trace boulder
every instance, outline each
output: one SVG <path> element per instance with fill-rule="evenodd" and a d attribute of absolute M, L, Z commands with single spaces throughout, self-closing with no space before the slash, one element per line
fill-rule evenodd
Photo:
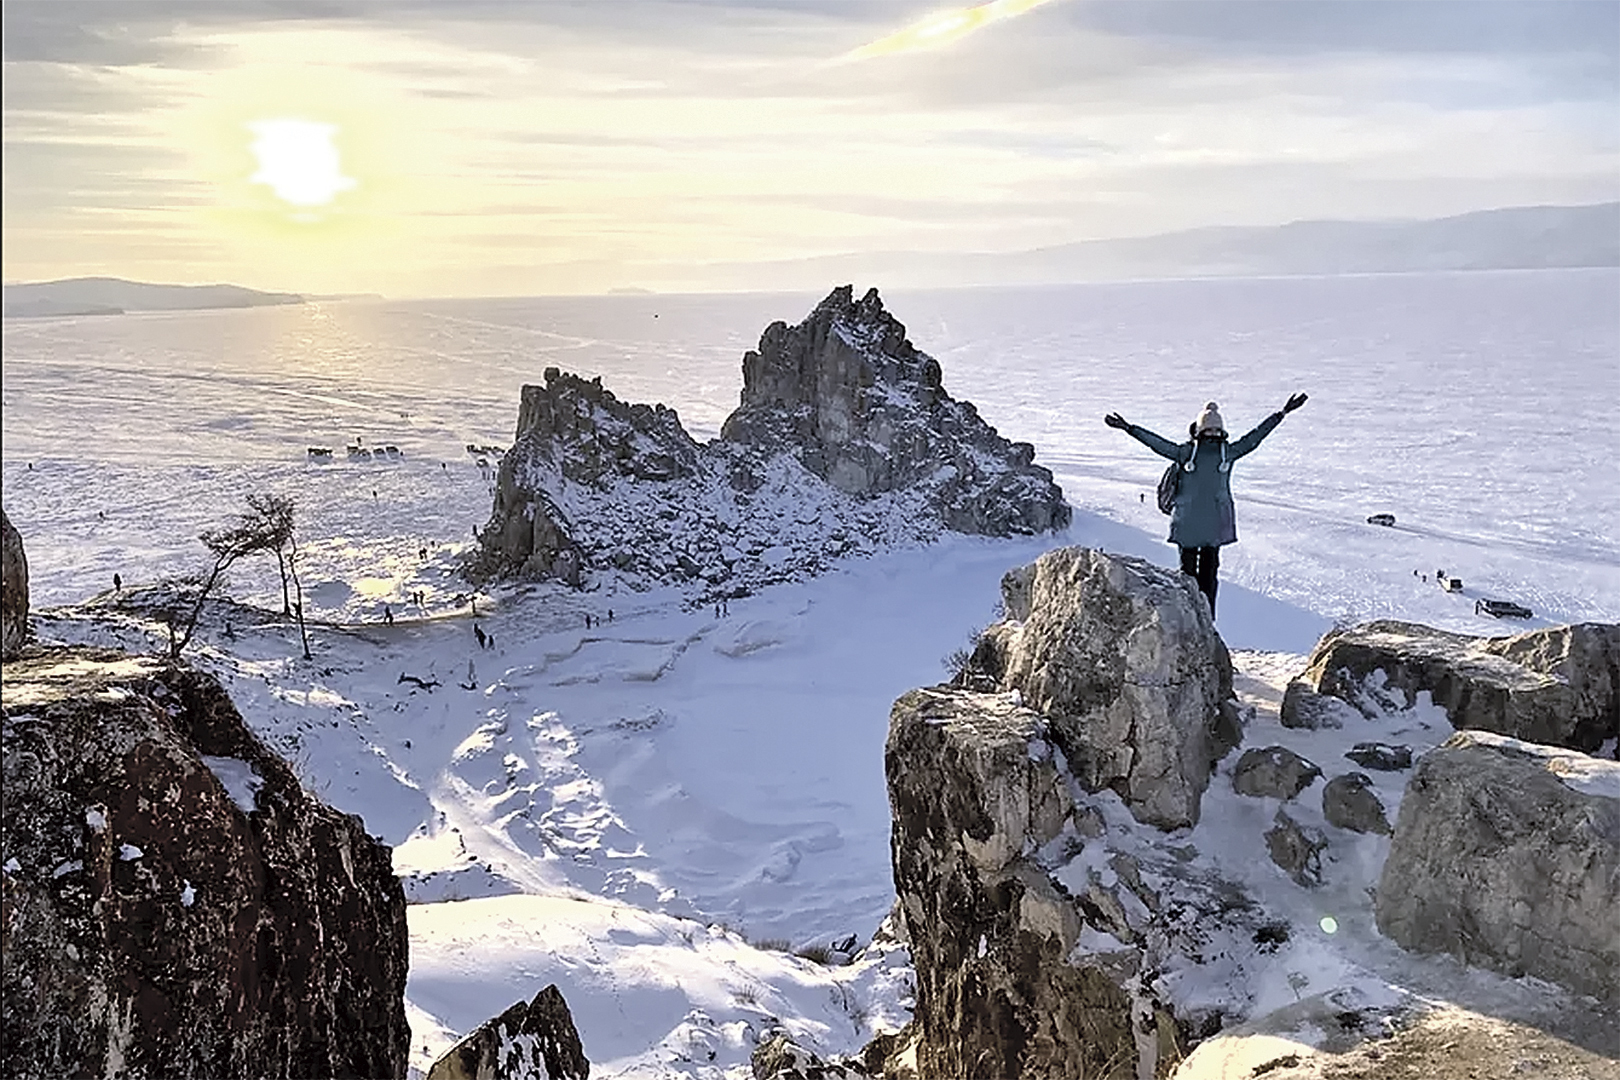
<path fill-rule="evenodd" d="M 403 1001 L 408 952 L 404 897 L 387 846 L 367 835 L 362 822 L 311 799 L 290 769 L 252 734 L 220 684 L 206 674 L 110 650 L 75 648 L 32 651 L 4 666 L 4 955 L 0 1074 L 19 1078 L 100 1075 L 171 1080 L 233 1076 L 404 1077 L 410 1036 Z"/>
<path fill-rule="evenodd" d="M 1266 833 L 1264 838 L 1271 860 L 1289 874 L 1290 878 L 1301 886 L 1314 887 L 1322 883 L 1321 853 L 1327 846 L 1327 840 L 1320 830 L 1301 825 L 1280 808 L 1275 815 L 1273 828 Z"/>
<path fill-rule="evenodd" d="M 1234 767 L 1232 774 L 1234 790 L 1239 794 L 1252 797 L 1267 797 L 1285 800 L 1292 799 L 1323 774 L 1320 768 L 1292 751 L 1279 745 L 1260 748 L 1253 748 L 1244 752 Z"/>
<path fill-rule="evenodd" d="M 1410 768 L 1412 763 L 1412 753 L 1411 748 L 1403 745 L 1393 745 L 1376 742 L 1358 742 L 1351 750 L 1346 752 L 1343 756 L 1365 768 L 1377 771 L 1400 771 Z"/>
<path fill-rule="evenodd" d="M 485 1022 L 458 1042 L 429 1068 L 426 1080 L 588 1080 L 590 1067 L 570 1012 L 560 990 L 553 983 L 540 990 L 530 1002 L 519 1001 L 498 1016 Z"/>
<path fill-rule="evenodd" d="M 1393 831 L 1387 820 L 1385 808 L 1374 790 L 1371 778 L 1362 773 L 1354 772 L 1333 778 L 1325 786 L 1321 797 L 1325 819 L 1334 826 L 1356 832 L 1388 835 Z"/>
<path fill-rule="evenodd" d="M 1066 548 L 1043 554 L 1034 564 L 1009 572 L 1001 584 L 1006 619 L 984 631 L 964 675 L 978 685 L 1019 692 L 1025 704 L 1049 720 L 1053 740 L 1084 787 L 1089 791 L 1116 790 L 1138 820 L 1168 830 L 1196 824 L 1213 763 L 1239 740 L 1230 657 L 1191 578 L 1136 558 L 1081 548 Z"/>
<path fill-rule="evenodd" d="M 1620 625 L 1590 623 L 1561 626 L 1497 638 L 1474 637 L 1386 619 L 1326 634 L 1313 652 L 1302 678 L 1305 689 L 1345 700 L 1369 716 L 1412 705 L 1421 691 L 1445 710 L 1454 728 L 1485 730 L 1528 741 L 1591 752 L 1620 734 Z"/>
<path fill-rule="evenodd" d="M 928 541 L 944 530 L 1003 537 L 1065 528 L 1071 515 L 1049 470 L 1033 464 L 1033 446 L 1003 439 L 972 407 L 945 392 L 938 363 L 915 349 L 873 290 L 857 303 L 848 286 L 834 291 L 797 327 L 774 322 L 745 358 L 742 399 L 717 440 L 699 446 L 665 406 L 622 403 L 599 382 L 547 368 L 544 385 L 523 387 L 514 444 L 499 464 L 492 509 L 466 570 L 474 580 L 517 577 L 588 585 L 593 573 L 617 572 L 635 586 L 691 581 L 712 597 L 736 595 L 822 570 L 832 560 L 887 544 Z"/>
<path fill-rule="evenodd" d="M 827 1062 L 818 1055 L 795 1042 L 789 1033 L 780 1029 L 766 1033 L 750 1055 L 751 1074 L 757 1080 L 846 1080 L 862 1074 L 840 1062 Z"/>
<path fill-rule="evenodd" d="M 1036 712 L 1013 703 L 1009 695 L 942 688 L 909 692 L 895 703 L 884 757 L 893 819 L 892 844 L 895 885 L 916 971 L 915 1035 L 919 1076 L 1036 1077 L 1134 1075 L 1141 1060 L 1153 1076 L 1161 1047 L 1168 1049 L 1178 1036 L 1173 1018 L 1143 995 L 1133 982 L 1143 960 L 1080 947 L 1089 919 L 1134 937 L 1125 905 L 1113 891 L 1100 887 L 1082 903 L 1049 875 L 1029 852 L 1060 835 L 1074 806 L 1060 754 L 1051 746 L 1049 727 Z M 1138 1045 L 1137 1025 L 1150 1034 Z"/>
<path fill-rule="evenodd" d="M 1620 764 L 1478 731 L 1464 731 L 1420 759 L 1406 788 L 1375 900 L 1378 929 L 1408 950 L 1450 953 L 1464 962 L 1510 974 L 1537 976 L 1613 1003 L 1620 1002 L 1620 939 L 1615 920 L 1620 907 Z"/>
<path fill-rule="evenodd" d="M 1293 679 L 1287 685 L 1280 708 L 1280 719 L 1284 727 L 1314 730 L 1343 728 L 1347 722 L 1361 719 L 1360 712 L 1341 699 L 1312 691 L 1310 683 L 1302 679 Z"/>
<path fill-rule="evenodd" d="M 16 657 L 21 651 L 28 637 L 28 573 L 27 562 L 20 534 L 1 510 L 0 523 L 3 527 L 3 547 L 0 551 L 0 643 L 0 654 L 6 661 Z"/>

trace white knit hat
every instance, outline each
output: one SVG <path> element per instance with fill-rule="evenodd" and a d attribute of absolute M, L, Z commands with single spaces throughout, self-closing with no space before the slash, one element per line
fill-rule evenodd
<path fill-rule="evenodd" d="M 1195 426 L 1196 434 L 1202 435 L 1207 432 L 1216 432 L 1222 435 L 1226 434 L 1223 420 L 1216 402 L 1210 400 L 1198 417 Z"/>

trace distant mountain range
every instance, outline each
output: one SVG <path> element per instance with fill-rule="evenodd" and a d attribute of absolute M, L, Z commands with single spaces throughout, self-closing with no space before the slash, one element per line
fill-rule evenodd
<path fill-rule="evenodd" d="M 86 277 L 38 283 L 5 284 L 3 288 L 3 313 L 5 317 L 28 317 L 117 314 L 132 311 L 186 310 L 251 307 L 302 303 L 306 298 L 298 294 L 265 292 L 228 284 L 200 285 L 193 286 L 144 283 L 109 277 Z"/>
<path fill-rule="evenodd" d="M 746 290 L 817 289 L 829 281 L 876 281 L 887 287 L 1033 284 L 1219 276 L 1276 276 L 1620 266 L 1620 201 L 1584 206 L 1542 206 L 1495 209 L 1430 220 L 1354 221 L 1304 221 L 1265 227 L 1209 227 L 1143 237 L 1088 241 L 1009 253 L 857 253 L 770 262 L 711 264 L 697 268 L 706 288 Z"/>

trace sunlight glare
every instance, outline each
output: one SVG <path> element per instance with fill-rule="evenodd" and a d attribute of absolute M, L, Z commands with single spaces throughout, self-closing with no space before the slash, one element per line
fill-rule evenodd
<path fill-rule="evenodd" d="M 942 12 L 929 17 L 905 29 L 862 46 L 845 55 L 845 59 L 853 60 L 918 51 L 943 46 L 987 25 L 1025 13 L 1051 0 L 989 0 L 972 7 Z"/>
<path fill-rule="evenodd" d="M 283 118 L 250 122 L 245 126 L 256 135 L 251 147 L 260 167 L 250 178 L 250 182 L 266 184 L 284 201 L 298 207 L 326 206 L 340 192 L 356 188 L 357 181 L 342 174 L 338 152 L 331 140 L 338 129 L 335 125 L 299 119 Z"/>

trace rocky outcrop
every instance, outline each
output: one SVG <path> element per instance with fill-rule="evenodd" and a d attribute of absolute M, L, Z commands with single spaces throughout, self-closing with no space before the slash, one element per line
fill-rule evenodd
<path fill-rule="evenodd" d="M 1349 831 L 1389 835 L 1392 831 L 1387 819 L 1384 805 L 1378 797 L 1370 777 L 1362 773 L 1353 772 L 1333 778 L 1324 787 L 1322 798 L 1324 816 L 1330 824 Z"/>
<path fill-rule="evenodd" d="M 0 522 L 3 526 L 3 547 L 0 551 L 0 624 L 0 655 L 7 661 L 19 654 L 27 640 L 29 603 L 28 598 L 28 573 L 26 557 L 20 535 L 4 513 L 0 510 Z"/>
<path fill-rule="evenodd" d="M 0 1072 L 9 1077 L 101 1076 L 168 1078 L 243 1076 L 404 1077 L 409 1038 L 403 999 L 408 953 L 404 898 L 386 846 L 366 834 L 361 821 L 318 803 L 305 793 L 291 770 L 251 733 L 219 683 L 205 674 L 114 651 L 82 649 L 35 650 L 4 667 L 4 988 Z"/>
<path fill-rule="evenodd" d="M 1527 741 L 1591 752 L 1620 735 L 1620 626 L 1592 623 L 1554 627 L 1501 638 L 1479 638 L 1397 621 L 1377 621 L 1325 635 L 1312 654 L 1298 690 L 1291 686 L 1283 707 L 1283 723 L 1301 727 L 1322 726 L 1309 718 L 1321 711 L 1311 699 L 1313 693 L 1342 699 L 1371 717 L 1411 705 L 1422 691 L 1446 711 L 1454 728 L 1490 731 Z"/>
<path fill-rule="evenodd" d="M 1516 975 L 1531 974 L 1613 1002 L 1620 1002 L 1620 934 L 1616 934 L 1615 913 L 1620 910 L 1620 765 L 1558 749 L 1472 731 L 1460 732 L 1419 761 L 1403 795 L 1393 840 L 1377 892 L 1376 917 L 1379 930 L 1410 950 L 1451 953 L 1463 961 Z"/>
<path fill-rule="evenodd" d="M 426 1080 L 588 1080 L 590 1067 L 566 1002 L 556 985 L 547 985 L 530 1001 L 517 1003 L 468 1034 L 429 1068 Z"/>
<path fill-rule="evenodd" d="M 1115 789 L 1139 821 L 1168 829 L 1197 824 L 1199 803 L 1215 761 L 1238 742 L 1230 657 L 1191 578 L 1138 559 L 1082 548 L 1057 549 L 1004 577 L 1002 588 L 1006 619 L 984 631 L 970 659 L 967 677 L 976 688 L 1018 692 L 1023 702 L 1050 722 L 1053 742 L 1062 750 L 1073 773 L 1087 790 Z"/>
<path fill-rule="evenodd" d="M 896 891 L 916 970 L 915 1048 L 919 1076 L 1041 1077 L 1165 1075 L 1197 1026 L 1193 1013 L 1178 1017 L 1157 977 L 1173 960 L 1211 949 L 1207 933 L 1252 934 L 1250 907 L 1238 891 L 1183 865 L 1190 852 L 1165 831 L 1195 822 L 1214 758 L 1230 740 L 1225 713 L 1231 668 L 1191 580 L 1134 559 L 1067 548 L 1007 575 L 1002 585 L 1008 620 L 987 630 L 958 684 L 909 692 L 894 704 L 884 759 L 894 826 L 891 843 Z M 1171 879 L 1179 883 L 1173 904 L 1159 889 Z"/>
<path fill-rule="evenodd" d="M 939 362 L 913 347 L 902 324 L 885 310 L 875 288 L 857 302 L 849 285 L 835 290 L 797 327 L 774 322 L 743 360 L 744 385 L 739 408 L 726 421 L 721 434 L 726 441 L 771 452 L 787 451 L 841 492 L 861 498 L 904 489 L 925 488 L 945 527 L 956 532 L 997 536 L 1045 532 L 1067 525 L 1071 515 L 1048 470 L 1033 465 L 1034 445 L 1008 442 L 980 417 L 971 403 L 952 399 L 944 389 Z"/>
<path fill-rule="evenodd" d="M 837 558 L 894 544 L 928 541 L 942 530 L 998 536 L 1035 533 L 1066 527 L 1071 515 L 1049 471 L 1033 463 L 1033 446 L 1003 439 L 972 408 L 945 393 L 938 363 L 915 349 L 873 290 L 857 302 L 847 286 L 835 291 L 798 327 L 775 322 L 745 358 L 743 398 L 717 440 L 699 446 L 667 407 L 624 404 L 599 383 L 547 368 L 543 386 L 524 386 L 515 443 L 500 463 L 492 512 L 467 571 L 476 579 L 514 577 L 586 584 L 594 574 L 617 573 L 632 585 L 695 580 L 713 595 L 738 595 L 767 584 L 815 573 Z"/>

